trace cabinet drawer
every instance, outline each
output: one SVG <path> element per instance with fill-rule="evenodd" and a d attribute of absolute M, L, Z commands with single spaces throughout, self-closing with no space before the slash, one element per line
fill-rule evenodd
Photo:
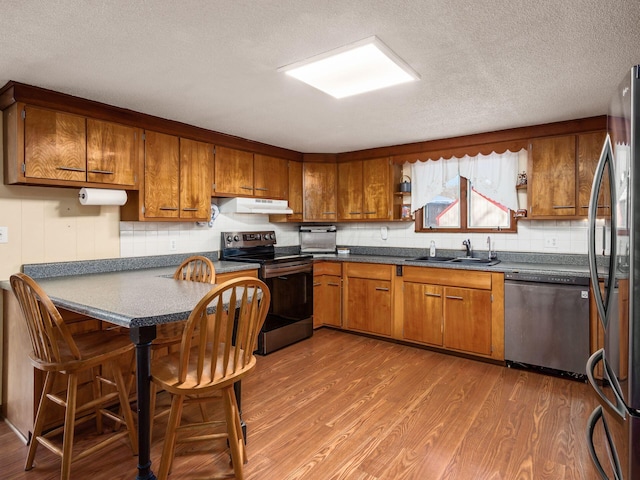
<path fill-rule="evenodd" d="M 393 271 L 393 266 L 389 265 L 360 263 L 346 263 L 344 266 L 344 270 L 345 276 L 372 279 L 387 280 L 391 280 Z"/>
<path fill-rule="evenodd" d="M 438 268 L 421 267 L 406 266 L 403 270 L 404 282 L 416 282 L 450 286 L 491 290 L 492 286 L 491 273 L 487 272 Z"/>
<path fill-rule="evenodd" d="M 335 275 L 340 276 L 342 273 L 342 267 L 341 263 L 335 262 L 317 262 L 319 263 L 314 263 L 313 270 L 314 275 Z"/>

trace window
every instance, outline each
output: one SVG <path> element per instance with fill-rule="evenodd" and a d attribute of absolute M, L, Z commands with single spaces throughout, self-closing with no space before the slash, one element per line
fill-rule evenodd
<path fill-rule="evenodd" d="M 526 151 L 513 153 L 508 151 L 503 154 L 479 155 L 475 157 L 453 158 L 446 160 L 419 162 L 411 165 L 414 186 L 413 209 L 416 213 L 416 232 L 447 231 L 445 232 L 516 232 L 517 226 L 514 216 L 514 211 L 504 204 L 517 208 L 517 197 L 515 189 L 520 154 L 524 154 L 526 159 Z"/>

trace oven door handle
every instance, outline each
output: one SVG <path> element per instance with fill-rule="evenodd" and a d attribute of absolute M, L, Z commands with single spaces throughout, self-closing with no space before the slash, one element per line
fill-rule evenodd
<path fill-rule="evenodd" d="M 308 264 L 283 266 L 281 267 L 270 266 L 265 269 L 265 278 L 280 277 L 289 274 L 313 272 L 313 264 L 308 262 Z"/>

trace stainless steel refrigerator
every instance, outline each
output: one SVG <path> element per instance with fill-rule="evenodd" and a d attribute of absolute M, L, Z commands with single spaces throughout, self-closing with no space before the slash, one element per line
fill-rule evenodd
<path fill-rule="evenodd" d="M 601 288 L 594 288 L 594 297 L 602 327 L 604 347 L 591 356 L 587 364 L 587 376 L 600 402 L 589 418 L 587 429 L 587 441 L 594 464 L 603 479 L 628 480 L 640 479 L 640 80 L 640 66 L 634 66 L 621 82 L 611 101 L 607 122 L 608 132 L 594 179 L 589 208 L 589 259 L 592 284 Z M 598 256 L 609 261 L 601 261 Z"/>

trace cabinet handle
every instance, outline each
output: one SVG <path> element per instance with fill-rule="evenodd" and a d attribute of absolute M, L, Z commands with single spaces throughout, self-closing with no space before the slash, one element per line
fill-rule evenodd
<path fill-rule="evenodd" d="M 314 283 L 313 285 L 314 287 L 319 286 L 321 286 L 321 283 Z"/>
<path fill-rule="evenodd" d="M 254 187 L 254 190 L 263 191 L 268 191 L 268 188 L 258 187 Z M 243 188 L 245 188 L 244 186 Z"/>
<path fill-rule="evenodd" d="M 59 167 L 55 167 L 59 170 L 77 172 L 85 172 L 85 169 L 73 167 L 57 166 Z"/>
<path fill-rule="evenodd" d="M 239 188 L 243 189 L 248 190 L 252 190 L 255 189 L 251 186 L 242 186 Z"/>
<path fill-rule="evenodd" d="M 361 214 L 361 212 L 349 212 L 349 215 L 357 215 Z"/>
<path fill-rule="evenodd" d="M 464 300 L 464 298 L 459 296 L 451 296 L 447 295 L 446 297 L 447 299 L 460 300 Z"/>
<path fill-rule="evenodd" d="M 338 283 L 329 283 L 326 285 L 331 286 L 340 286 L 340 284 Z"/>
<path fill-rule="evenodd" d="M 437 294 L 428 292 L 425 292 L 425 296 L 434 297 L 440 298 L 441 296 L 441 294 Z M 449 298 L 448 296 L 447 298 Z"/>
<path fill-rule="evenodd" d="M 597 208 L 604 208 L 608 209 L 611 207 L 608 205 L 597 205 Z M 588 205 L 585 205 L 581 206 L 581 208 L 589 208 L 589 206 Z"/>
<path fill-rule="evenodd" d="M 389 288 L 381 287 L 376 287 L 375 290 L 378 291 L 389 291 Z"/>
<path fill-rule="evenodd" d="M 184 208 L 181 210 L 186 211 L 198 211 L 198 208 Z"/>
<path fill-rule="evenodd" d="M 103 174 L 109 175 L 113 175 L 115 172 L 110 171 L 98 170 L 91 170 L 87 171 L 90 173 Z"/>
<path fill-rule="evenodd" d="M 331 211 L 327 212 L 322 212 L 322 215 L 335 215 L 336 212 L 332 212 Z"/>
<path fill-rule="evenodd" d="M 575 206 L 573 205 L 555 205 L 554 204 L 553 209 L 562 209 L 575 208 Z"/>
<path fill-rule="evenodd" d="M 176 211 L 179 209 L 175 207 L 168 207 L 164 206 L 166 207 L 159 207 L 159 210 Z"/>

